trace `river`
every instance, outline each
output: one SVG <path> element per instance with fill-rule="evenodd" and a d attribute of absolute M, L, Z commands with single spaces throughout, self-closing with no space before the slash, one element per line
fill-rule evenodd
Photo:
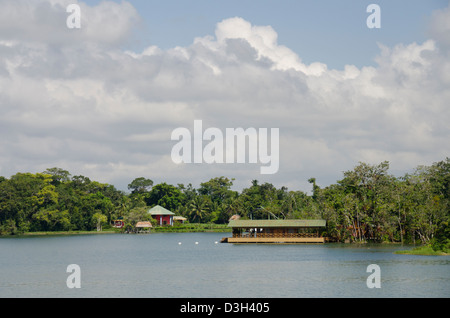
<path fill-rule="evenodd" d="M 122 234 L 16 237 L 0 238 L 0 297 L 71 297 L 182 298 L 200 297 L 215 298 L 309 298 L 400 297 L 441 298 L 450 296 L 450 256 L 418 256 L 393 254 L 395 250 L 409 248 L 397 245 L 313 244 L 302 245 L 298 244 L 275 245 L 265 244 L 220 244 L 220 239 L 230 233 L 152 233 L 135 235 Z M 78 264 L 78 270 L 66 272 L 70 264 Z M 368 281 L 380 283 L 379 288 L 369 288 Z M 378 265 L 378 271 L 367 271 L 370 264 Z M 71 282 L 78 282 L 80 288 L 69 288 Z"/>

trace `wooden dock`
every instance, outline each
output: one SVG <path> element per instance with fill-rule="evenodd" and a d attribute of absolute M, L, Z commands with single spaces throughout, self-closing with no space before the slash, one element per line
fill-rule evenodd
<path fill-rule="evenodd" d="M 227 243 L 289 243 L 293 244 L 300 243 L 325 243 L 326 238 L 321 236 L 320 230 L 325 227 L 326 224 L 324 220 L 233 220 L 229 222 L 229 227 L 232 227 L 232 237 L 225 237 L 220 242 Z"/>
<path fill-rule="evenodd" d="M 229 237 L 231 238 L 226 238 L 222 239 L 222 242 L 231 243 L 275 243 L 273 244 L 289 243 L 293 244 L 294 243 L 325 243 L 325 239 L 324 237 L 320 237 L 312 238 L 313 237 L 305 238 L 300 238 L 302 237 L 294 238 L 285 237 L 263 238 L 237 238 Z"/>

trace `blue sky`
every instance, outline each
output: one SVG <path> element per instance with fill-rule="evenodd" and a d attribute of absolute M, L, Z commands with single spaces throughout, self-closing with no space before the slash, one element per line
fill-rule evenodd
<path fill-rule="evenodd" d="M 226 1 L 210 0 L 195 0 L 191 1 L 177 0 L 156 1 L 152 0 L 129 0 L 143 19 L 143 28 L 136 31 L 137 40 L 130 47 L 138 50 L 150 45 L 155 45 L 165 50 L 177 46 L 189 46 L 195 37 L 214 35 L 215 25 L 226 18 L 240 17 L 255 25 L 271 25 L 278 34 L 278 44 L 286 46 L 298 54 L 304 63 L 321 62 L 327 64 L 329 68 L 342 69 L 347 63 L 360 67 L 374 64 L 374 58 L 379 52 L 378 43 L 390 46 L 400 43 L 422 42 L 427 39 L 427 23 L 433 10 L 445 8 L 450 3 L 446 0 L 411 0 L 407 1 L 393 0 L 370 1 L 352 0 L 323 0 L 319 1 L 285 0 L 230 0 Z M 371 2 L 380 5 L 382 25 L 381 29 L 369 29 L 366 25 L 367 16 L 366 9 Z M 87 4 L 98 4 L 101 0 L 87 0 Z"/>

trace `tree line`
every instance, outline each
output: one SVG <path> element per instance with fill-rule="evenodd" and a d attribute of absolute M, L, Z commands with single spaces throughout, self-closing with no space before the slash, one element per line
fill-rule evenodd
<path fill-rule="evenodd" d="M 398 178 L 389 173 L 389 161 L 374 165 L 360 163 L 352 170 L 343 173 L 343 178 L 335 183 L 322 188 L 317 185 L 315 177 L 310 179 L 312 194 L 289 190 L 285 187 L 278 188 L 270 183 L 261 183 L 254 179 L 247 188 L 239 192 L 232 189 L 234 179 L 219 176 L 203 183 L 196 189 L 191 185 L 162 183 L 154 185 L 152 180 L 144 177 L 135 178 L 128 186 L 129 192 L 117 190 L 113 185 L 93 181 L 84 176 L 73 176 L 66 170 L 59 168 L 50 168 L 40 173 L 18 173 L 8 178 L 0 177 L 0 235 L 7 235 L 38 231 L 49 231 L 94 230 L 102 226 L 109 227 L 116 219 L 121 218 L 128 224 L 150 219 L 147 213 L 149 208 L 158 204 L 177 214 L 186 217 L 190 223 L 227 223 L 231 215 L 239 215 L 243 218 L 262 219 L 325 219 L 328 223 L 324 234 L 337 241 L 382 241 L 431 244 L 438 247 L 448 245 L 450 241 L 448 225 L 450 214 L 450 162 L 448 158 L 429 166 L 419 166 L 411 173 Z"/>

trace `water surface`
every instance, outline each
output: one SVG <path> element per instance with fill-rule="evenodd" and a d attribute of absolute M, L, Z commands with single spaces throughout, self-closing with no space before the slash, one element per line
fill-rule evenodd
<path fill-rule="evenodd" d="M 154 233 L 145 235 L 116 234 L 6 238 L 0 238 L 0 297 L 175 297 L 243 297 L 270 298 L 329 297 L 450 297 L 450 256 L 430 256 L 396 255 L 394 251 L 406 247 L 386 245 L 313 244 L 309 245 L 233 244 L 217 243 L 229 233 Z M 81 270 L 81 288 L 68 289 L 66 282 L 69 275 L 66 271 L 68 264 L 78 264 Z M 366 271 L 369 264 L 377 264 L 381 270 L 381 288 L 368 288 L 366 282 L 370 274 Z"/>

